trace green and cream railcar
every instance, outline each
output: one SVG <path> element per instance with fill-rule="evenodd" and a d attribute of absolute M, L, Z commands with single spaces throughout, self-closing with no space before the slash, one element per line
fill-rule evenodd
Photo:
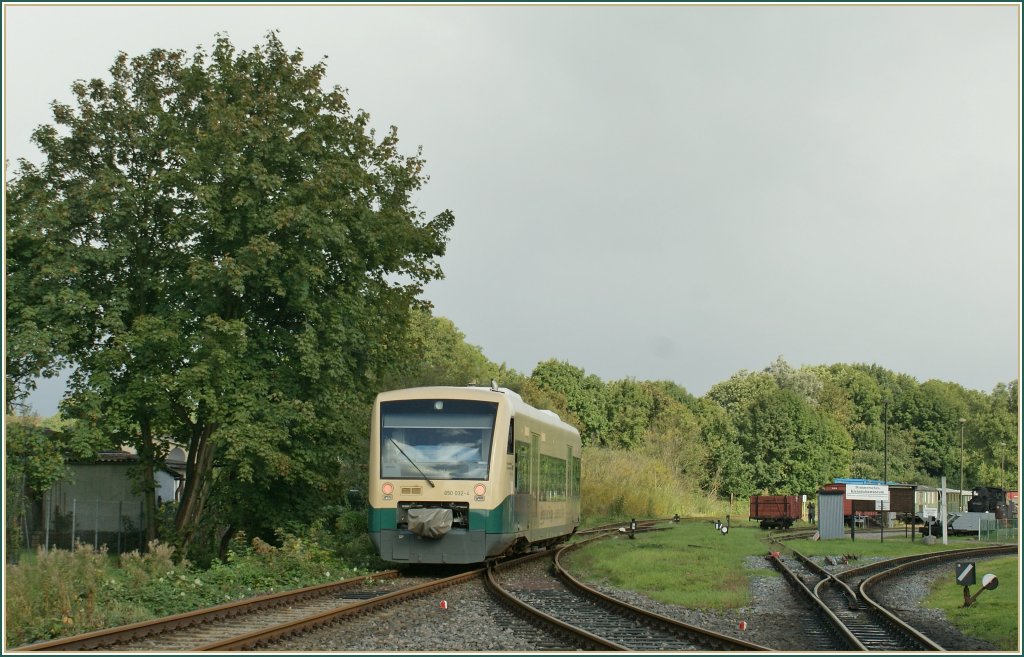
<path fill-rule="evenodd" d="M 533 546 L 558 543 L 570 537 L 579 525 L 581 444 L 579 432 L 550 411 L 539 410 L 525 403 L 515 391 L 494 387 L 430 387 L 392 391 L 379 394 L 373 408 L 369 463 L 369 532 L 382 559 L 403 563 L 476 563 Z"/>

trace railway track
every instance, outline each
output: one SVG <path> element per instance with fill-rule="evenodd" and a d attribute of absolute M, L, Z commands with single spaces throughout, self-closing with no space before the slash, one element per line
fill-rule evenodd
<path fill-rule="evenodd" d="M 361 615 L 377 613 L 384 608 L 446 588 L 477 582 L 481 587 L 485 570 L 480 568 L 445 578 L 403 578 L 394 570 L 293 591 L 266 595 L 157 619 L 24 646 L 16 650 L 28 652 L 45 652 L 95 650 L 126 652 L 154 651 L 195 652 L 260 648 L 321 627 Z M 578 648 L 582 645 L 561 631 L 557 640 L 531 629 L 526 630 L 533 644 L 543 649 Z M 636 524 L 635 532 L 653 531 L 655 520 Z M 598 535 L 619 531 L 621 525 L 611 525 L 595 530 Z M 583 642 L 582 647 L 593 647 L 589 642 Z"/>
<path fill-rule="evenodd" d="M 845 630 L 845 626 L 832 610 L 832 606 L 821 600 L 814 589 L 824 577 L 827 581 L 828 573 L 809 560 L 798 558 L 791 562 L 784 562 L 776 552 L 770 556 L 772 563 L 790 583 L 801 599 L 818 614 L 801 618 L 801 632 L 807 641 L 806 650 L 820 652 L 850 650 L 856 643 Z M 821 617 L 827 619 L 823 623 Z"/>
<path fill-rule="evenodd" d="M 24 646 L 17 651 L 70 651 L 93 650 L 118 651 L 198 651 L 225 650 L 257 647 L 288 635 L 325 624 L 348 615 L 353 615 L 410 596 L 419 595 L 468 577 L 479 576 L 482 570 L 442 579 L 417 578 L 410 587 L 410 578 L 400 578 L 397 571 L 392 570 L 366 576 L 280 593 L 266 595 L 162 618 Z"/>
<path fill-rule="evenodd" d="M 1016 553 L 1016 546 L 997 546 L 941 552 L 929 555 L 906 557 L 879 562 L 833 574 L 797 552 L 793 552 L 795 560 L 785 563 L 778 552 L 770 556 L 772 562 L 801 594 L 807 603 L 819 613 L 824 631 L 809 637 L 819 644 L 814 650 L 884 651 L 944 651 L 943 647 L 871 598 L 869 592 L 879 581 L 896 576 L 909 570 L 970 557 L 974 558 L 999 554 Z M 825 646 L 826 641 L 832 641 L 835 645 Z"/>
<path fill-rule="evenodd" d="M 629 524 L 605 526 L 592 535 L 558 551 L 547 551 L 442 578 L 399 578 L 396 571 L 247 600 L 152 621 L 21 647 L 18 651 L 104 650 L 108 651 L 191 652 L 270 648 L 276 650 L 384 650 L 376 636 L 397 617 L 406 626 L 392 631 L 399 640 L 391 650 L 507 650 L 513 648 L 535 650 L 660 651 L 665 650 L 754 651 L 768 648 L 659 616 L 604 595 L 572 578 L 560 564 L 561 555 L 595 540 L 627 540 Z M 927 561 L 905 558 L 832 574 L 808 559 L 775 560 L 790 571 L 793 583 L 806 591 L 804 598 L 820 612 L 795 618 L 793 630 L 807 641 L 805 649 L 824 652 L 861 650 L 898 651 L 942 650 L 942 646 L 916 638 L 907 640 L 907 629 L 893 629 L 902 623 L 870 598 L 871 587 L 883 578 Z M 504 634 L 491 646 L 471 647 L 480 634 L 475 623 L 495 623 Z M 433 644 L 416 643 L 424 623 L 445 627 Z M 929 555 L 928 561 L 960 559 L 980 554 L 977 550 Z M 457 611 L 438 610 L 438 600 L 456 600 Z M 634 532 L 659 530 L 654 522 L 637 523 Z M 511 607 L 527 622 L 507 613 Z M 428 594 L 443 590 L 443 594 L 420 600 Z"/>
<path fill-rule="evenodd" d="M 561 566 L 559 557 L 567 551 L 585 545 L 586 541 L 561 549 L 550 555 L 538 555 L 494 566 L 488 570 L 488 585 L 513 609 L 572 637 L 574 642 L 592 649 L 605 651 L 726 650 L 759 651 L 767 648 L 680 622 L 628 604 L 605 595 L 573 578 Z"/>

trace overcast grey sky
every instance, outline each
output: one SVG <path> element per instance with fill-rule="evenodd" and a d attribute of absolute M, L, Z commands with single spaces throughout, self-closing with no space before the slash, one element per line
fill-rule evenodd
<path fill-rule="evenodd" d="M 428 287 L 424 295 L 492 360 L 526 373 L 546 358 L 564 359 L 604 379 L 671 379 L 698 395 L 742 369 L 760 370 L 782 355 L 791 365 L 871 362 L 924 381 L 935 377 L 985 391 L 1017 377 L 1020 367 L 1020 6 L 703 6 L 630 4 L 577 6 L 5 6 L 4 149 L 7 160 L 40 157 L 27 140 L 33 127 L 50 120 L 49 101 L 70 99 L 71 81 L 105 76 L 119 50 L 138 55 L 153 48 L 210 50 L 216 32 L 226 32 L 237 47 L 246 50 L 275 28 L 288 49 L 302 49 L 310 63 L 327 56 L 327 82 L 348 88 L 351 105 L 369 111 L 377 128 L 395 125 L 406 153 L 422 145 L 430 180 L 416 200 L 429 217 L 449 207 L 457 219 L 442 266 L 447 278 Z M 42 385 L 32 404 L 44 416 L 56 412 L 55 386 Z"/>

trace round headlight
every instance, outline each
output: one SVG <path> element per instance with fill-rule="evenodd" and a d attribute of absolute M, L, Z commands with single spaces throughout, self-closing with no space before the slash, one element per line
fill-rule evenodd
<path fill-rule="evenodd" d="M 478 496 L 484 495 L 486 488 L 481 482 L 475 486 L 474 490 L 474 494 Z"/>
<path fill-rule="evenodd" d="M 382 485 L 382 491 L 384 495 L 390 495 L 394 492 L 394 488 L 393 483 L 387 482 Z"/>

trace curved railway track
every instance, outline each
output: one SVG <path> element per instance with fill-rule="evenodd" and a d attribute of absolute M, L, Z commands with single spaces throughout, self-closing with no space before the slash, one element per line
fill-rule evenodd
<path fill-rule="evenodd" d="M 19 647 L 17 651 L 36 651 L 40 652 L 94 650 L 125 651 L 186 651 L 195 652 L 255 648 L 350 617 L 367 613 L 447 587 L 482 578 L 485 569 L 481 568 L 446 578 L 399 578 L 399 571 L 393 570 L 292 591 L 264 595 L 175 615 Z M 637 531 L 647 531 L 654 522 L 637 523 Z M 618 525 L 596 528 L 599 533 L 614 531 Z"/>
<path fill-rule="evenodd" d="M 559 557 L 567 551 L 578 548 L 591 540 L 606 538 L 606 534 L 558 550 L 553 554 L 536 555 L 493 566 L 488 570 L 488 584 L 512 609 L 573 638 L 575 643 L 604 651 L 662 651 L 669 650 L 762 651 L 768 648 L 689 625 L 634 606 L 605 595 L 575 579 L 562 568 Z"/>
<path fill-rule="evenodd" d="M 588 589 L 558 567 L 568 584 L 562 586 L 563 604 L 578 608 L 568 619 L 543 612 L 544 604 L 526 604 L 512 599 L 498 581 L 497 572 L 506 568 L 513 570 L 533 560 L 553 564 L 554 549 L 522 557 L 509 564 L 492 563 L 490 567 L 471 570 L 452 576 L 408 585 L 409 578 L 399 578 L 397 570 L 294 591 L 268 595 L 145 622 L 24 646 L 19 651 L 62 651 L 75 650 L 193 652 L 256 649 L 287 644 L 289 638 L 362 615 L 389 613 L 386 608 L 445 588 L 476 585 L 487 576 L 489 593 L 506 605 L 515 606 L 540 632 L 520 628 L 540 650 L 656 650 L 669 649 L 764 650 L 761 646 L 724 637 L 625 605 Z M 655 520 L 628 525 L 612 525 L 595 529 L 593 537 L 569 547 L 574 548 L 591 540 L 635 532 L 656 531 Z M 549 602 L 557 600 L 548 594 Z"/>
<path fill-rule="evenodd" d="M 326 634 L 336 650 L 349 650 L 382 624 L 373 614 L 394 614 L 389 608 L 446 588 L 450 598 L 456 590 L 473 591 L 487 612 L 520 640 L 541 650 L 654 651 L 672 650 L 757 651 L 770 649 L 649 612 L 605 595 L 573 578 L 561 565 L 561 554 L 600 539 L 625 540 L 631 529 L 629 523 L 588 530 L 592 536 L 556 550 L 547 550 L 443 578 L 401 578 L 396 570 L 278 594 L 272 594 L 146 622 L 20 647 L 17 651 L 53 651 L 76 650 L 191 652 L 290 647 L 293 638 L 331 624 L 343 623 Z M 819 613 L 802 616 L 793 629 L 807 639 L 806 649 L 817 651 L 876 650 L 918 651 L 943 649 L 875 602 L 869 593 L 873 585 L 904 570 L 945 560 L 1017 550 L 1014 545 L 992 549 L 955 551 L 881 562 L 835 574 L 794 552 L 795 559 L 771 559 Z M 632 532 L 658 531 L 666 520 L 637 522 Z M 423 619 L 422 601 L 398 613 Z M 501 617 L 507 607 L 529 623 Z M 362 623 L 350 622 L 363 615 Z"/>
<path fill-rule="evenodd" d="M 795 558 L 792 567 L 782 559 L 780 553 L 774 553 L 769 557 L 774 564 L 818 613 L 823 622 L 824 631 L 810 637 L 817 645 L 808 649 L 823 650 L 877 651 L 945 651 L 943 647 L 870 598 L 869 590 L 879 582 L 912 569 L 925 567 L 938 563 L 955 561 L 959 559 L 1017 553 L 1016 545 L 945 551 L 923 556 L 918 555 L 883 561 L 835 574 L 828 571 L 800 553 L 792 551 Z"/>

